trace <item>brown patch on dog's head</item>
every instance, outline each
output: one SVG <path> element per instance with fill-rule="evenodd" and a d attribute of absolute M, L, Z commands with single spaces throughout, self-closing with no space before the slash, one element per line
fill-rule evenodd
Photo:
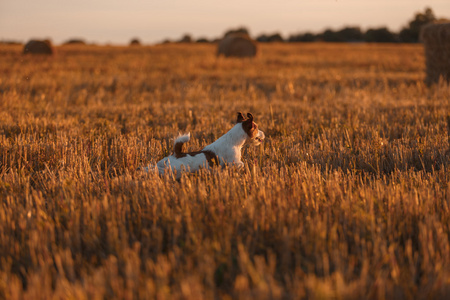
<path fill-rule="evenodd" d="M 242 123 L 245 119 L 244 115 L 240 112 L 238 112 L 237 115 L 237 122 L 235 123 Z"/>
<path fill-rule="evenodd" d="M 253 117 L 251 113 L 248 113 L 247 115 L 248 119 L 247 119 L 242 122 L 242 126 L 244 130 L 251 139 L 255 138 L 258 132 L 258 126 L 257 124 L 253 122 Z"/>

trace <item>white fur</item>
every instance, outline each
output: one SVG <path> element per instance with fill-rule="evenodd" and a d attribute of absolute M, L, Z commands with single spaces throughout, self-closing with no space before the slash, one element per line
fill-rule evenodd
<path fill-rule="evenodd" d="M 255 138 L 251 139 L 244 130 L 241 123 L 238 123 L 225 134 L 211 144 L 206 146 L 202 150 L 212 151 L 218 158 L 221 166 L 230 165 L 235 165 L 241 168 L 244 164 L 241 160 L 241 150 L 245 143 L 251 143 L 258 145 L 265 137 L 263 132 L 259 130 Z M 164 158 L 158 162 L 155 169 L 157 169 L 160 175 L 163 175 L 169 168 L 176 172 L 176 177 L 180 179 L 182 171 L 195 172 L 202 168 L 209 168 L 209 164 L 206 156 L 202 153 L 193 156 L 188 154 L 184 157 L 176 158 L 174 154 Z M 190 140 L 190 133 L 180 136 L 175 139 L 174 144 L 180 142 L 185 143 Z M 149 168 L 145 168 L 148 172 Z"/>
<path fill-rule="evenodd" d="M 190 172 L 195 172 L 202 168 L 208 168 L 209 166 L 208 162 L 204 154 L 198 154 L 194 156 L 187 155 L 181 158 L 177 158 L 173 155 L 168 156 L 161 160 L 157 164 L 157 169 L 162 176 L 168 168 L 171 168 L 172 170 L 177 172 L 177 178 L 181 177 L 181 172 L 185 171 Z"/>
<path fill-rule="evenodd" d="M 223 166 L 226 164 L 235 164 L 240 167 L 244 165 L 241 159 L 241 150 L 245 143 L 248 142 L 249 138 L 247 134 L 242 127 L 242 123 L 238 123 L 230 130 L 227 133 L 211 144 L 205 147 L 204 150 L 210 150 L 214 152 L 219 158 L 221 166 Z M 264 133 L 259 130 L 257 137 L 264 140 Z"/>
<path fill-rule="evenodd" d="M 177 170 L 177 175 L 182 173 L 179 171 L 188 171 L 193 172 L 197 171 L 202 167 L 208 167 L 208 163 L 206 158 L 204 154 L 198 154 L 194 156 L 188 155 L 184 157 L 180 158 L 176 158 L 174 154 L 164 158 L 157 163 L 157 168 L 160 174 L 163 175 L 166 169 L 169 167 L 173 170 Z M 174 145 L 180 142 L 184 144 L 190 140 L 190 132 L 186 134 L 178 136 L 174 141 Z"/>

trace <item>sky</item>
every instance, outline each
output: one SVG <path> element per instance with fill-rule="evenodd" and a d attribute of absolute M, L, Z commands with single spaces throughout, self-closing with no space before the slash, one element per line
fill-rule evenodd
<path fill-rule="evenodd" d="M 25 42 L 31 38 L 50 38 L 54 43 L 58 44 L 73 38 L 79 38 L 96 43 L 127 44 L 133 38 L 138 38 L 144 43 L 156 43 L 167 39 L 176 40 L 189 33 L 194 39 L 202 37 L 211 38 L 219 37 L 228 29 L 244 26 L 249 29 L 251 35 L 281 33 L 286 39 L 289 35 L 308 31 L 318 33 L 328 28 L 339 29 L 345 26 L 359 26 L 364 30 L 369 28 L 386 27 L 393 31 L 398 31 L 412 19 L 415 13 L 428 7 L 432 8 L 436 16 L 450 18 L 450 0 L 296 0 L 228 0 L 222 1 L 208 0 L 45 0 L 0 0 L 0 40 L 12 40 Z"/>

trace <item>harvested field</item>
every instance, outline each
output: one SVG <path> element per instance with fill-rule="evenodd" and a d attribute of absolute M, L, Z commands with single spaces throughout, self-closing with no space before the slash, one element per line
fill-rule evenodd
<path fill-rule="evenodd" d="M 425 65 L 422 45 L 321 44 L 260 44 L 256 59 L 216 58 L 216 45 L 201 44 L 130 47 L 111 47 L 66 45 L 58 48 L 52 57 L 22 55 L 22 46 L 0 45 L 0 268 L 0 299 L 351 299 L 448 299 L 450 292 L 450 115 L 450 88 L 442 82 L 430 88 L 424 84 Z M 262 146 L 243 150 L 244 169 L 216 169 L 183 176 L 180 181 L 136 171 L 138 167 L 154 163 L 171 152 L 173 138 L 179 133 L 192 132 L 187 150 L 197 150 L 223 135 L 233 124 L 237 111 L 252 112 L 267 138 Z"/>

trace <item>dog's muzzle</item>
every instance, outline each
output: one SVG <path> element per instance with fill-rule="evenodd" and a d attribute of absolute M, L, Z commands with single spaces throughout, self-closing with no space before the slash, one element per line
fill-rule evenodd
<path fill-rule="evenodd" d="M 254 141 L 255 144 L 258 145 L 263 142 L 263 141 L 265 138 L 265 134 L 260 130 L 259 130 L 257 135 L 255 136 Z"/>

